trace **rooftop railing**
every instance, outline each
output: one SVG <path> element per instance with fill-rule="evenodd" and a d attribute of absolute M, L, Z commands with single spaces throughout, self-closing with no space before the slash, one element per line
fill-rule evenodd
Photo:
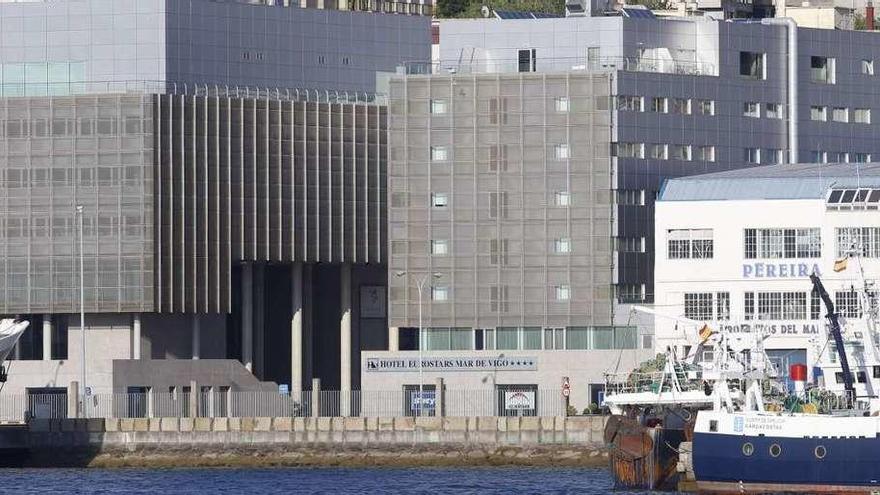
<path fill-rule="evenodd" d="M 0 97 L 35 97 L 113 94 L 168 94 L 218 97 L 255 98 L 267 98 L 284 100 L 328 103 L 372 103 L 385 104 L 385 95 L 362 92 L 303 88 L 282 88 L 276 87 L 218 84 L 197 84 L 160 81 L 132 80 L 130 81 L 107 81 L 56 83 L 36 83 L 4 84 L 0 85 Z"/>
<path fill-rule="evenodd" d="M 527 72 L 547 73 L 552 72 L 605 72 L 618 71 L 707 76 L 717 76 L 717 70 L 713 64 L 693 61 L 631 57 L 602 57 L 597 59 L 576 58 L 538 59 L 533 69 L 528 63 L 522 65 L 515 61 L 501 61 L 483 60 L 471 62 L 452 62 L 448 61 L 430 62 L 406 62 L 404 66 L 406 74 L 415 75 L 487 74 Z"/>

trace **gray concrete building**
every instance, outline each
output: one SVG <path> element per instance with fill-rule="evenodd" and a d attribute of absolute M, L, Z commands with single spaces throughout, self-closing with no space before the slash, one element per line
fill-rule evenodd
<path fill-rule="evenodd" d="M 387 105 L 376 92 L 376 73 L 430 55 L 429 19 L 422 17 L 203 0 L 130 2 L 69 0 L 53 2 L 0 3 L 0 253 L 0 314 L 21 315 L 32 322 L 9 363 L 5 394 L 63 393 L 71 381 L 82 381 L 82 354 L 89 392 L 189 392 L 193 380 L 202 392 L 287 389 L 296 394 L 318 377 L 326 389 L 349 390 L 359 388 L 361 349 L 386 349 L 386 215 Z M 85 336 L 78 317 L 81 307 L 85 312 Z"/>
<path fill-rule="evenodd" d="M 662 314 L 663 302 L 654 299 L 654 201 L 664 179 L 753 166 L 799 162 L 865 162 L 880 153 L 872 109 L 880 105 L 873 66 L 880 53 L 880 38 L 875 33 L 802 29 L 786 20 L 720 21 L 708 18 L 654 18 L 648 10 L 627 9 L 591 17 L 441 20 L 434 61 L 411 64 L 391 82 L 389 192 L 390 352 L 368 354 L 375 359 L 412 359 L 419 344 L 418 282 L 428 276 L 421 306 L 425 333 L 421 347 L 432 359 L 480 349 L 485 355 L 527 355 L 545 364 L 509 377 L 520 384 L 550 389 L 569 376 L 578 407 L 595 398 L 605 372 L 626 369 L 618 356 L 650 355 L 652 320 L 632 313 L 632 303 L 653 304 Z M 478 370 L 455 380 L 484 388 L 485 371 Z M 583 366 L 561 365 L 570 351 L 577 351 Z M 408 385 L 415 377 L 404 369 L 393 378 Z M 594 351 L 621 348 L 612 358 Z M 427 381 L 451 375 L 428 372 Z"/>

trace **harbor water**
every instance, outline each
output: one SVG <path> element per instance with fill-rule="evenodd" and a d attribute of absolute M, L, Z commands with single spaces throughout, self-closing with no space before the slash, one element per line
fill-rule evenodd
<path fill-rule="evenodd" d="M 52 494 L 57 493 L 114 494 L 164 494 L 217 493 L 242 494 L 253 493 L 376 494 L 525 494 L 538 493 L 561 494 L 604 494 L 614 491 L 608 470 L 593 468 L 544 468 L 494 467 L 490 468 L 356 468 L 351 468 L 187 469 L 11 469 L 2 471 L 4 493 Z M 640 492 L 622 492 L 618 495 L 633 495 Z"/>

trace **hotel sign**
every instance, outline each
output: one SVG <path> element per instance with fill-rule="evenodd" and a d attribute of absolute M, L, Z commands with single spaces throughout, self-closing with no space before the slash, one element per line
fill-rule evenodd
<path fill-rule="evenodd" d="M 810 274 L 815 273 L 821 276 L 821 272 L 817 263 L 771 263 L 757 262 L 755 263 L 744 263 L 742 266 L 742 274 L 743 278 L 807 278 Z"/>
<path fill-rule="evenodd" d="M 427 357 L 421 360 L 421 370 L 426 371 L 444 372 L 461 371 L 532 371 L 537 369 L 537 359 L 532 357 Z M 418 358 L 366 358 L 364 372 L 414 372 L 420 369 Z"/>

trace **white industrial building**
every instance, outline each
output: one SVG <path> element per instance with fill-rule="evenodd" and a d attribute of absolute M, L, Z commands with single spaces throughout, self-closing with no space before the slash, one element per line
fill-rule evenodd
<path fill-rule="evenodd" d="M 768 332 L 765 344 L 770 357 L 786 375 L 792 363 L 806 363 L 811 374 L 819 354 L 837 352 L 827 336 L 825 311 L 807 276 L 818 271 L 841 316 L 853 318 L 859 315 L 856 273 L 861 263 L 867 280 L 875 278 L 880 271 L 880 164 L 838 164 L 834 165 L 789 165 L 761 167 L 668 180 L 656 201 L 656 234 L 655 310 L 664 317 L 655 318 L 656 350 L 661 351 L 674 345 L 679 355 L 685 355 L 697 341 L 697 329 L 677 318 L 683 318 L 709 323 L 709 327 L 736 332 Z M 854 245 L 862 255 L 848 260 L 848 269 L 835 273 L 833 265 Z"/>

